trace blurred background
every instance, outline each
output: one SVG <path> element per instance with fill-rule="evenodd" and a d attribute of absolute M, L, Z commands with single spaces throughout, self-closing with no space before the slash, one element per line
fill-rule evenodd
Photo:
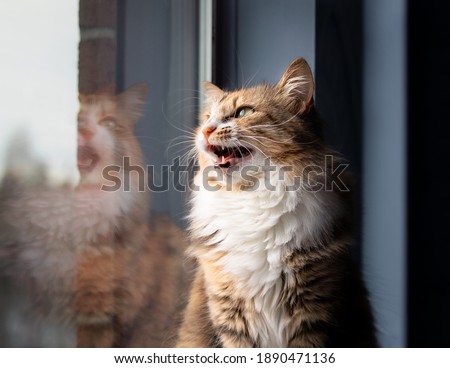
<path fill-rule="evenodd" d="M 374 311 L 379 340 L 382 347 L 448 347 L 450 343 L 450 269 L 447 265 L 450 254 L 450 246 L 447 233 L 449 194 L 446 184 L 448 176 L 443 160 L 449 154 L 447 114 L 448 78 L 446 71 L 449 65 L 447 16 L 449 6 L 446 2 L 415 0 L 72 0 L 59 1 L 3 0 L 0 15 L 0 76 L 0 178 L 10 173 L 27 178 L 40 178 L 52 185 L 73 184 L 79 179 L 76 164 L 76 131 L 79 93 L 88 94 L 113 83 L 120 91 L 144 81 L 149 87 L 148 103 L 136 131 L 147 163 L 154 165 L 153 182 L 163 184 L 170 164 L 189 149 L 201 101 L 201 81 L 209 80 L 226 89 L 263 82 L 276 83 L 292 59 L 305 57 L 314 71 L 316 85 L 315 101 L 325 123 L 327 141 L 348 158 L 358 183 L 360 222 L 355 254 L 362 267 Z M 7 292 L 9 280 L 0 277 L 0 341 L 3 346 L 20 345 L 29 327 L 29 323 L 10 312 L 11 306 L 20 305 L 20 297 Z M 185 227 L 187 193 L 169 186 L 168 190 L 152 191 L 151 196 L 151 213 L 166 215 L 181 228 Z M 58 344 L 58 333 L 46 329 L 33 332 L 50 346 Z"/>

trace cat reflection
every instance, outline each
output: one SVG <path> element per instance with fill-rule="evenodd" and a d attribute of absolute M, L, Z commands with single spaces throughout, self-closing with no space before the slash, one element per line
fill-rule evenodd
<path fill-rule="evenodd" d="M 2 233 L 0 241 L 3 269 L 8 277 L 6 282 L 23 291 L 31 313 L 16 313 L 16 318 L 22 322 L 18 325 L 3 327 L 2 336 L 12 336 L 1 345 L 28 346 L 77 346 L 81 347 L 146 346 L 158 347 L 170 345 L 173 299 L 168 288 L 161 287 L 160 282 L 170 283 L 176 276 L 176 257 L 168 257 L 168 253 L 176 254 L 168 243 L 168 238 L 181 247 L 183 235 L 169 220 L 162 218 L 154 219 L 153 231 L 148 227 L 148 193 L 140 189 L 138 173 L 125 173 L 122 164 L 124 157 L 129 157 L 130 167 L 136 165 L 143 166 L 142 153 L 134 132 L 135 125 L 144 110 L 147 92 L 146 86 L 140 83 L 116 96 L 111 87 L 92 95 L 81 95 L 78 119 L 78 134 L 77 161 L 81 182 L 73 189 L 68 188 L 50 189 L 47 185 L 26 183 L 16 180 L 5 180 L 2 191 L 3 197 L 0 210 Z M 130 190 L 104 191 L 101 186 L 107 184 L 102 171 L 109 165 L 121 166 L 118 176 L 129 176 Z M 34 327 L 36 321 L 40 321 L 40 328 Z M 165 310 L 164 316 L 157 311 Z M 8 319 L 6 311 L 3 319 Z"/>

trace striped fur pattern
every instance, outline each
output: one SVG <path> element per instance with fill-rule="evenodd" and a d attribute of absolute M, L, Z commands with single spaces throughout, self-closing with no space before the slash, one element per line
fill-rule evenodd
<path fill-rule="evenodd" d="M 178 339 L 178 347 L 285 347 L 376 346 L 370 309 L 361 279 L 351 260 L 349 250 L 352 239 L 352 210 L 349 174 L 345 170 L 339 178 L 344 186 L 329 186 L 334 170 L 343 160 L 324 144 L 317 115 L 314 108 L 312 72 L 304 59 L 298 59 L 291 63 L 276 86 L 264 85 L 228 92 L 223 91 L 209 82 L 204 84 L 207 97 L 201 124 L 197 132 L 196 144 L 200 170 L 194 181 L 199 189 L 193 192 L 190 218 L 192 241 L 189 253 L 196 259 L 198 267 Z M 251 177 L 244 171 L 250 167 L 252 171 Z M 292 186 L 300 180 L 302 185 Z"/>

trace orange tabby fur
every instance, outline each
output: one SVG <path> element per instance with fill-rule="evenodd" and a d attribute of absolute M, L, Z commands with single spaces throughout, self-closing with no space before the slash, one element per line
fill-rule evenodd
<path fill-rule="evenodd" d="M 117 165 L 122 171 L 113 175 L 124 178 L 123 158 L 128 156 L 131 165 L 143 166 L 142 152 L 134 133 L 134 126 L 142 113 L 146 96 L 146 86 L 137 85 L 116 96 L 110 88 L 93 95 L 80 95 L 80 111 L 78 117 L 78 164 L 80 172 L 80 184 L 73 190 L 66 188 L 51 189 L 46 186 L 6 180 L 2 189 L 0 223 L 4 229 L 0 244 L 0 257 L 7 266 L 9 276 L 18 282 L 18 286 L 26 288 L 33 310 L 50 321 L 60 321 L 61 326 L 67 326 L 69 335 L 74 327 L 77 347 L 166 347 L 172 345 L 180 291 L 185 283 L 181 277 L 182 252 L 185 248 L 183 232 L 166 217 L 154 215 L 149 228 L 148 212 L 149 208 L 148 192 L 140 187 L 140 179 L 135 172 L 130 173 L 131 182 L 129 193 L 122 188 L 108 193 L 100 189 L 103 184 L 110 186 L 112 182 L 104 177 L 102 171 L 107 165 Z"/>

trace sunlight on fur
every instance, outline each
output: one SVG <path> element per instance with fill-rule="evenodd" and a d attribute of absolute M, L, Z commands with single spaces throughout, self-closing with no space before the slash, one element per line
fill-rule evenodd
<path fill-rule="evenodd" d="M 183 282 L 178 276 L 181 269 L 182 253 L 185 248 L 184 235 L 168 218 L 160 216 L 149 217 L 149 193 L 138 189 L 139 177 L 122 169 L 118 175 L 130 175 L 130 191 L 121 189 L 109 192 L 100 189 L 104 183 L 103 169 L 109 165 L 121 166 L 126 156 L 132 165 L 144 166 L 142 151 L 134 132 L 135 125 L 141 116 L 147 99 L 147 87 L 141 83 L 116 96 L 114 87 L 107 87 L 91 95 L 81 95 L 78 120 L 77 161 L 80 178 L 78 185 L 51 187 L 45 178 L 30 180 L 10 172 L 6 174 L 0 189 L 0 269 L 11 285 L 12 300 L 20 292 L 26 306 L 13 313 L 16 319 L 30 323 L 21 333 L 38 334 L 32 342 L 24 337 L 22 346 L 46 346 L 34 325 L 40 322 L 43 329 L 50 325 L 55 326 L 59 346 L 98 347 L 168 347 L 175 336 L 174 327 L 177 303 Z M 2 335 L 15 334 L 8 330 L 0 331 Z"/>
<path fill-rule="evenodd" d="M 200 170 L 195 179 L 200 189 L 192 193 L 190 223 L 192 242 L 189 253 L 196 259 L 198 266 L 177 347 L 337 347 L 376 346 L 370 309 L 361 278 L 352 264 L 349 250 L 352 242 L 353 217 L 351 191 L 324 184 L 332 178 L 328 166 L 344 162 L 340 155 L 328 148 L 322 139 L 320 123 L 313 101 L 314 85 L 310 68 L 304 59 L 297 59 L 290 64 L 277 85 L 262 85 L 225 92 L 207 81 L 204 86 L 207 97 L 195 142 Z M 308 178 L 297 191 L 288 191 L 288 185 L 307 174 Z M 224 175 L 212 175 L 207 179 L 216 186 L 214 191 L 208 189 L 205 177 L 211 167 Z M 351 178 L 347 171 L 341 176 L 346 188 L 351 188 Z M 251 180 L 242 174 L 250 165 L 256 173 Z M 272 164 L 268 173 L 262 171 L 268 158 Z M 334 158 L 330 163 L 324 159 L 328 156 Z"/>

